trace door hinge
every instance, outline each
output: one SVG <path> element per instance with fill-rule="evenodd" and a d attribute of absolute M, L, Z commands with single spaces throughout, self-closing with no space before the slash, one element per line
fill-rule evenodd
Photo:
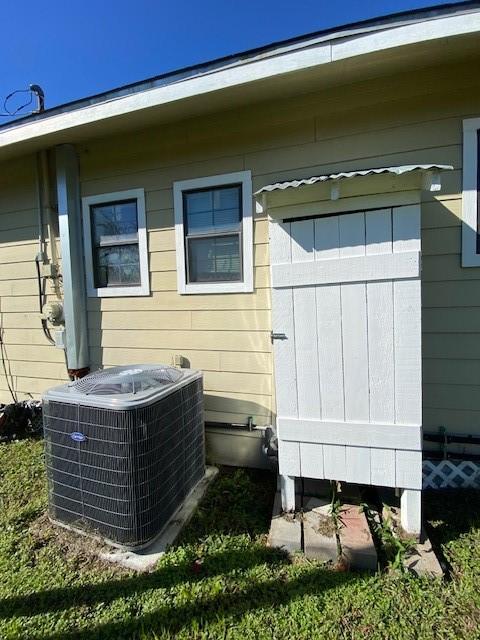
<path fill-rule="evenodd" d="M 286 340 L 287 338 L 286 334 L 284 333 L 276 333 L 272 331 L 271 331 L 270 335 L 272 344 L 274 340 Z"/>

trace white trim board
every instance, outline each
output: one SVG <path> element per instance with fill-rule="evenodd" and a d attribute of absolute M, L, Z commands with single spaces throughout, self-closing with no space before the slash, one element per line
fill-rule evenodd
<path fill-rule="evenodd" d="M 107 99 L 101 103 L 58 114 L 36 121 L 30 121 L 0 132 L 0 148 L 35 139 L 41 139 L 54 133 L 74 129 L 78 127 L 160 106 L 174 103 L 196 96 L 210 94 L 270 78 L 317 67 L 337 61 L 439 39 L 480 32 L 480 14 L 478 10 L 456 15 L 435 17 L 401 25 L 387 25 L 373 32 L 359 33 L 336 32 L 313 40 L 299 43 L 299 49 L 293 51 L 291 47 L 280 47 L 261 56 L 211 71 L 167 85 L 116 98 Z"/>
<path fill-rule="evenodd" d="M 177 279 L 178 290 L 179 294 L 205 294 L 247 292 L 253 292 L 253 216 L 252 179 L 250 170 L 173 182 L 175 228 Z M 243 281 L 234 282 L 186 283 L 186 258 L 184 228 L 183 191 L 223 186 L 231 184 L 242 184 L 242 235 Z"/>
<path fill-rule="evenodd" d="M 144 189 L 133 189 L 129 190 L 82 197 L 82 211 L 85 252 L 85 265 L 87 292 L 87 297 L 125 297 L 146 296 L 150 295 L 150 290 L 148 256 L 148 244 L 146 224 L 145 201 L 145 194 Z M 134 198 L 137 203 L 138 238 L 141 284 L 137 286 L 127 287 L 105 287 L 99 288 L 95 287 L 94 280 L 93 249 L 91 231 L 90 206 L 110 202 L 121 201 Z"/>
<path fill-rule="evenodd" d="M 330 284 L 364 281 L 378 281 L 396 279 L 418 278 L 420 274 L 420 253 L 416 251 L 407 251 L 400 253 L 380 254 L 328 260 L 324 259 L 311 262 L 303 262 L 279 264 L 273 264 L 271 268 L 272 278 L 272 286 L 276 288 Z"/>
<path fill-rule="evenodd" d="M 302 477 L 343 481 L 367 485 L 373 485 L 418 490 L 422 490 L 422 452 L 415 450 L 394 449 L 340 445 L 287 441 L 279 441 L 279 471 L 282 477 Z"/>
<path fill-rule="evenodd" d="M 422 425 L 387 424 L 334 421 L 315 420 L 278 417 L 277 422 L 278 436 L 281 441 L 305 442 L 338 445 L 347 445 L 359 447 L 370 447 L 386 449 L 400 449 L 417 451 L 422 449 Z"/>
<path fill-rule="evenodd" d="M 480 117 L 464 120 L 463 124 L 463 194 L 462 235 L 462 267 L 480 266 L 480 255 L 477 251 L 478 219 L 478 169 L 478 159 L 479 155 L 478 136 L 480 129 Z"/>

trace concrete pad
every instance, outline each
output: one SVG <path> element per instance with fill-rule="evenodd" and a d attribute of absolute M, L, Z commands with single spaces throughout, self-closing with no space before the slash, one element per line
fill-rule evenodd
<path fill-rule="evenodd" d="M 99 553 L 99 557 L 104 560 L 118 564 L 126 568 L 142 572 L 153 570 L 159 560 L 176 539 L 183 528 L 192 517 L 201 500 L 204 496 L 208 487 L 218 473 L 218 468 L 207 465 L 205 475 L 190 493 L 179 508 L 172 516 L 158 536 L 148 546 L 141 549 L 128 551 L 119 549 Z"/>
<path fill-rule="evenodd" d="M 405 568 L 419 576 L 438 577 L 443 577 L 443 570 L 436 556 L 430 541 L 427 537 L 425 540 L 417 544 L 412 552 L 408 554 L 404 561 Z"/>
<path fill-rule="evenodd" d="M 268 546 L 281 548 L 289 553 L 294 553 L 302 549 L 301 543 L 302 535 L 302 525 L 301 520 L 296 514 L 282 513 L 281 498 L 280 492 L 276 492 L 273 508 L 272 517 L 267 543 Z"/>
<path fill-rule="evenodd" d="M 376 570 L 378 563 L 377 554 L 365 515 L 357 505 L 343 504 L 340 516 L 343 524 L 339 531 L 342 554 L 351 568 L 362 570 Z"/>
<path fill-rule="evenodd" d="M 304 551 L 307 558 L 315 559 L 325 562 L 336 562 L 338 558 L 337 540 L 334 522 L 330 515 L 330 500 L 315 498 L 310 498 L 305 501 L 303 520 Z"/>
<path fill-rule="evenodd" d="M 444 572 L 423 527 L 420 539 L 416 544 L 413 549 L 407 552 L 406 556 L 403 563 L 405 568 L 419 576 L 436 577 L 443 577 Z M 400 538 L 404 537 L 414 539 L 414 536 L 410 536 L 403 531 L 400 521 L 400 510 L 395 507 L 383 507 L 383 517 L 384 521 L 388 519 L 391 521 L 393 535 Z"/>

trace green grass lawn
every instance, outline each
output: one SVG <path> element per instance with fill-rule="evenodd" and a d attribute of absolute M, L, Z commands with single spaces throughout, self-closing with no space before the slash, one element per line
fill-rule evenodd
<path fill-rule="evenodd" d="M 300 558 L 291 563 L 283 554 L 265 547 L 274 488 L 271 474 L 222 471 L 176 547 L 166 554 L 155 572 L 143 576 L 100 563 L 91 552 L 91 543 L 52 527 L 45 518 L 46 494 L 41 442 L 26 441 L 0 445 L 1 532 L 0 537 L 0 640 L 15 638 L 48 640 L 150 638 L 315 639 L 480 638 L 480 497 L 477 492 L 447 493 L 426 496 L 427 517 L 451 569 L 448 581 L 421 579 L 395 572 L 373 575 L 336 572 Z"/>

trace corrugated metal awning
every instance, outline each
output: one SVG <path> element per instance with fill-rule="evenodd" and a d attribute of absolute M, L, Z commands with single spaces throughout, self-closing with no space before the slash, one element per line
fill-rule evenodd
<path fill-rule="evenodd" d="M 433 172 L 437 172 L 447 170 L 453 170 L 453 166 L 449 165 L 433 164 L 416 164 L 414 165 L 406 165 L 389 167 L 375 168 L 315 176 L 305 179 L 285 181 L 269 184 L 256 191 L 254 195 L 259 195 L 263 193 L 286 189 L 312 185 L 318 183 L 330 181 L 334 181 L 377 174 L 385 174 L 402 175 L 402 174 L 416 171 Z"/>

